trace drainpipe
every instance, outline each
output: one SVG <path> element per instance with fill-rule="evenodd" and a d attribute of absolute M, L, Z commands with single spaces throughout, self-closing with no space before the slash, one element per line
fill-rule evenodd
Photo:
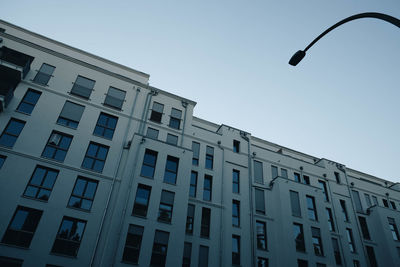
<path fill-rule="evenodd" d="M 358 234 L 360 238 L 362 245 L 362 250 L 364 253 L 364 257 L 365 261 L 366 259 L 367 252 L 366 252 L 363 240 L 362 234 L 358 221 L 357 215 L 353 198 L 351 190 L 349 185 L 347 173 L 345 168 L 340 164 L 336 164 L 336 167 L 344 173 L 346 181 L 347 188 L 349 193 L 351 202 L 351 206 L 352 210 L 355 215 L 356 219 L 355 223 L 358 231 Z"/>
<path fill-rule="evenodd" d="M 249 196 L 250 216 L 250 229 L 251 249 L 252 258 L 251 261 L 251 266 L 256 266 L 255 264 L 255 260 L 256 256 L 254 246 L 254 219 L 253 204 L 252 183 L 253 183 L 252 170 L 251 148 L 250 139 L 244 132 L 240 132 L 240 136 L 245 140 L 248 142 L 248 174 L 249 180 L 248 178 L 249 184 Z"/>
<path fill-rule="evenodd" d="M 224 211 L 223 213 L 224 207 L 224 165 L 225 151 L 221 144 L 221 141 L 218 141 L 218 146 L 222 151 L 222 169 L 221 178 L 222 176 L 221 183 L 221 191 L 220 195 L 221 199 L 220 221 L 220 225 L 221 229 L 220 234 L 220 245 L 219 262 L 220 262 L 219 266 L 224 266 L 223 261 L 223 247 L 222 249 L 223 241 L 223 234 L 224 230 L 223 223 L 223 217 Z"/>
<path fill-rule="evenodd" d="M 131 123 L 138 96 L 140 89 L 141 88 L 137 87 L 135 95 L 133 104 L 131 109 L 127 127 L 124 134 L 123 141 L 123 148 L 120 153 L 118 157 L 118 165 L 114 174 L 114 175 L 110 189 L 107 198 L 106 203 L 103 214 L 101 219 L 100 226 L 98 232 L 96 236 L 95 246 L 92 254 L 89 266 L 93 266 L 93 264 L 96 254 L 98 247 L 99 242 L 103 228 L 108 209 L 116 180 L 119 169 L 120 169 L 123 152 L 126 147 L 125 147 L 127 139 L 127 137 Z"/>
<path fill-rule="evenodd" d="M 184 101 L 182 101 L 182 105 L 184 108 L 185 109 L 184 114 L 183 122 L 182 135 L 180 143 L 181 148 L 183 146 L 183 142 L 185 130 L 186 120 L 187 114 L 187 110 L 188 102 Z"/>
<path fill-rule="evenodd" d="M 135 160 L 132 168 L 130 173 L 129 174 L 129 183 L 127 189 L 127 195 L 125 199 L 124 207 L 121 215 L 121 219 L 120 224 L 118 228 L 117 239 L 113 253 L 112 260 L 113 258 L 112 266 L 114 266 L 115 262 L 118 245 L 120 241 L 121 237 L 121 234 L 127 209 L 128 204 L 129 202 L 130 194 L 134 178 L 134 173 L 136 169 L 138 160 L 137 159 L 139 152 L 139 147 L 137 147 L 134 158 Z M 139 136 L 141 135 L 143 136 L 142 132 L 144 131 L 144 127 L 147 120 L 148 110 L 148 106 L 151 101 L 153 95 L 157 95 L 158 91 L 152 90 L 147 94 L 146 101 L 148 102 L 144 104 L 144 109 L 142 114 L 142 120 L 145 115 L 145 122 L 143 122 L 143 120 L 140 122 L 143 123 L 142 129 L 139 129 Z M 141 144 L 145 143 L 145 138 L 142 138 Z M 134 136 L 135 138 L 135 133 L 132 137 L 131 144 L 133 141 Z"/>

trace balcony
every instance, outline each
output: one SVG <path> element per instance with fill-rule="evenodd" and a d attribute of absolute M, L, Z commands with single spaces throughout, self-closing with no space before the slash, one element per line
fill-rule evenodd
<path fill-rule="evenodd" d="M 14 50 L 4 46 L 0 48 L 0 113 L 6 108 L 13 97 L 15 89 L 19 83 L 27 74 L 30 70 L 31 64 L 34 58 L 30 56 Z"/>

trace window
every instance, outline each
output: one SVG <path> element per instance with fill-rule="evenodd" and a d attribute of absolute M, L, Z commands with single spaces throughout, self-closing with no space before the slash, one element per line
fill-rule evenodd
<path fill-rule="evenodd" d="M 397 210 L 396 207 L 395 202 L 394 201 L 390 201 L 390 202 L 392 209 Z"/>
<path fill-rule="evenodd" d="M 197 185 L 197 183 L 198 173 L 194 171 L 192 171 L 191 174 L 190 185 L 189 196 L 192 197 L 196 197 Z"/>
<path fill-rule="evenodd" d="M 334 254 L 336 265 L 342 265 L 341 254 L 340 252 L 338 240 L 336 238 L 332 238 L 332 243 Z"/>
<path fill-rule="evenodd" d="M 33 237 L 42 215 L 42 211 L 40 210 L 30 208 L 21 206 L 18 206 L 13 216 L 3 237 L 1 242 L 7 244 L 13 245 L 21 247 L 29 248 Z"/>
<path fill-rule="evenodd" d="M 389 227 L 391 231 L 393 239 L 396 241 L 399 241 L 400 237 L 399 238 L 399 233 L 394 219 L 389 217 L 388 216 Z"/>
<path fill-rule="evenodd" d="M 0 155 L 0 170 L 4 164 L 5 161 L 7 157 L 3 155 Z"/>
<path fill-rule="evenodd" d="M 123 255 L 122 261 L 125 262 L 134 264 L 138 264 L 139 257 L 141 244 L 143 236 L 144 228 L 145 227 L 130 224 L 129 227 L 126 238 Z"/>
<path fill-rule="evenodd" d="M 256 225 L 257 241 L 257 249 L 263 250 L 267 250 L 267 245 L 266 226 L 266 222 L 256 221 Z"/>
<path fill-rule="evenodd" d="M 337 183 L 340 184 L 341 183 L 340 174 L 338 172 L 334 172 L 335 178 Z"/>
<path fill-rule="evenodd" d="M 233 152 L 235 153 L 239 153 L 240 151 L 240 141 L 236 140 L 233 140 Z"/>
<path fill-rule="evenodd" d="M 53 187 L 59 172 L 60 171 L 41 166 L 37 166 L 34 171 L 24 193 L 24 196 L 46 201 L 48 200 Z"/>
<path fill-rule="evenodd" d="M 196 142 L 193 141 L 192 144 L 192 149 L 193 153 L 192 164 L 196 166 L 200 165 L 199 164 L 199 158 L 200 148 L 200 144 Z"/>
<path fill-rule="evenodd" d="M 254 176 L 255 182 L 262 184 L 263 184 L 263 167 L 262 162 L 256 161 L 254 159 Z"/>
<path fill-rule="evenodd" d="M 99 116 L 98 120 L 93 133 L 95 135 L 103 137 L 110 140 L 112 139 L 115 131 L 118 119 L 117 117 L 101 112 Z"/>
<path fill-rule="evenodd" d="M 352 230 L 348 228 L 346 228 L 346 232 L 349 248 L 350 252 L 354 253 L 356 252 L 355 248 L 354 241 L 352 233 Z"/>
<path fill-rule="evenodd" d="M 308 218 L 312 220 L 318 221 L 317 211 L 316 210 L 315 201 L 314 197 L 306 195 L 308 214 Z"/>
<path fill-rule="evenodd" d="M 301 181 L 300 174 L 298 173 L 294 173 L 294 178 L 295 182 L 296 182 L 300 183 Z"/>
<path fill-rule="evenodd" d="M 165 266 L 167 253 L 169 236 L 169 233 L 164 231 L 156 230 L 154 240 L 152 252 L 151 261 L 150 265 L 153 266 Z"/>
<path fill-rule="evenodd" d="M 208 267 L 208 261 L 209 251 L 209 247 L 201 245 L 200 244 L 199 251 L 199 262 L 198 267 Z"/>
<path fill-rule="evenodd" d="M 55 67 L 47 64 L 45 63 L 43 63 L 40 69 L 33 80 L 33 82 L 43 85 L 47 85 L 55 69 Z"/>
<path fill-rule="evenodd" d="M 212 176 L 209 175 L 205 175 L 204 178 L 203 195 L 203 200 L 207 201 L 211 201 L 212 197 Z"/>
<path fill-rule="evenodd" d="M 84 159 L 82 165 L 83 168 L 90 169 L 97 172 L 102 172 L 106 159 L 108 153 L 109 147 L 107 146 L 92 142 L 90 142 Z"/>
<path fill-rule="evenodd" d="M 296 250 L 297 251 L 305 252 L 305 242 L 304 238 L 303 227 L 302 225 L 297 223 L 293 223 L 293 230 L 294 238 L 295 242 Z"/>
<path fill-rule="evenodd" d="M 344 221 L 348 222 L 349 220 L 347 211 L 346 204 L 344 200 L 340 200 L 340 203 L 342 212 L 344 219 Z"/>
<path fill-rule="evenodd" d="M 360 198 L 359 193 L 358 191 L 352 190 L 352 194 L 355 204 L 357 213 L 358 212 L 363 212 L 363 208 L 362 207 Z"/>
<path fill-rule="evenodd" d="M 12 148 L 25 125 L 25 121 L 18 120 L 13 118 L 12 117 L 3 131 L 2 135 L 0 137 L 0 145 L 5 147 Z"/>
<path fill-rule="evenodd" d="M 299 196 L 298 192 L 292 191 L 290 191 L 290 195 L 291 205 L 292 215 L 294 216 L 301 217 L 301 209 L 299 200 Z"/>
<path fill-rule="evenodd" d="M 61 112 L 57 121 L 57 123 L 68 127 L 76 129 L 77 128 L 84 110 L 85 108 L 84 106 L 76 104 L 72 102 L 68 101 L 66 101 Z"/>
<path fill-rule="evenodd" d="M 171 223 L 172 217 L 174 199 L 175 193 L 169 191 L 163 190 L 162 191 L 161 198 L 159 207 L 158 220 L 162 222 Z"/>
<path fill-rule="evenodd" d="M 148 149 L 147 150 L 146 148 L 142 166 L 140 175 L 144 177 L 153 178 L 154 176 L 158 152 Z"/>
<path fill-rule="evenodd" d="M 308 262 L 305 260 L 298 259 L 297 261 L 298 265 L 298 267 L 308 267 Z"/>
<path fill-rule="evenodd" d="M 232 192 L 235 193 L 240 193 L 240 171 L 234 169 L 232 172 Z"/>
<path fill-rule="evenodd" d="M 68 206 L 71 207 L 85 210 L 89 211 L 91 209 L 94 199 L 98 184 L 98 181 L 79 176 L 78 177 L 75 184 L 75 185 L 68 203 Z"/>
<path fill-rule="evenodd" d="M 0 266 L 9 267 L 22 267 L 23 263 L 23 260 L 19 259 L 13 258 L 2 256 L 0 256 Z"/>
<path fill-rule="evenodd" d="M 357 260 L 353 260 L 353 267 L 360 267 L 360 262 Z"/>
<path fill-rule="evenodd" d="M 376 196 L 372 196 L 372 198 L 374 205 L 379 206 L 378 201 Z"/>
<path fill-rule="evenodd" d="M 207 238 L 209 238 L 210 232 L 210 225 L 211 209 L 202 207 L 202 211 L 201 226 L 201 228 L 200 237 Z"/>
<path fill-rule="evenodd" d="M 151 191 L 151 187 L 143 184 L 138 184 L 137 190 L 136 193 L 134 205 L 133 209 L 132 214 L 136 216 L 146 217 L 150 198 Z"/>
<path fill-rule="evenodd" d="M 232 235 L 232 264 L 235 265 L 240 265 L 240 236 L 234 235 Z"/>
<path fill-rule="evenodd" d="M 335 228 L 334 223 L 332 212 L 330 208 L 326 208 L 326 211 L 328 219 L 328 223 L 329 229 L 331 232 L 335 232 Z"/>
<path fill-rule="evenodd" d="M 178 140 L 178 136 L 174 135 L 168 133 L 167 136 L 166 143 L 176 146 L 177 146 Z"/>
<path fill-rule="evenodd" d="M 77 256 L 80 245 L 85 229 L 86 225 L 86 221 L 74 218 L 64 216 L 56 237 L 55 241 L 52 248 L 52 252 L 55 253 L 72 256 Z"/>
<path fill-rule="evenodd" d="M 71 90 L 71 94 L 73 94 L 84 98 L 88 100 L 93 90 L 95 83 L 95 81 L 78 75 L 74 84 Z"/>
<path fill-rule="evenodd" d="M 310 180 L 309 176 L 305 175 L 303 175 L 303 183 L 309 185 L 310 185 Z"/>
<path fill-rule="evenodd" d="M 264 195 L 264 191 L 260 189 L 255 189 L 255 199 L 256 213 L 263 214 L 265 214 L 265 204 Z"/>
<path fill-rule="evenodd" d="M 31 114 L 33 110 L 41 95 L 41 92 L 32 89 L 28 89 L 26 93 L 20 103 L 18 107 L 17 106 L 17 111 L 22 112 L 27 114 Z"/>
<path fill-rule="evenodd" d="M 59 132 L 53 131 L 50 136 L 44 149 L 42 153 L 42 157 L 53 159 L 58 161 L 63 162 L 65 158 L 73 138 L 72 136 Z"/>
<path fill-rule="evenodd" d="M 267 258 L 258 257 L 257 260 L 257 267 L 268 267 L 269 263 Z"/>
<path fill-rule="evenodd" d="M 169 126 L 170 127 L 176 129 L 180 129 L 180 125 L 182 113 L 182 111 L 174 108 L 172 108 L 170 117 Z"/>
<path fill-rule="evenodd" d="M 240 227 L 240 201 L 236 200 L 233 200 L 232 203 L 232 225 L 236 227 Z"/>
<path fill-rule="evenodd" d="M 206 149 L 206 157 L 205 168 L 209 169 L 213 169 L 213 164 L 214 152 L 214 148 L 209 146 L 207 146 Z"/>
<path fill-rule="evenodd" d="M 365 217 L 358 216 L 359 222 L 361 227 L 361 231 L 364 239 L 368 240 L 372 239 L 370 237 L 370 234 L 368 228 L 367 222 Z"/>
<path fill-rule="evenodd" d="M 324 181 L 320 180 L 318 180 L 319 183 L 325 198 L 325 201 L 329 202 L 329 198 L 327 190 L 326 183 Z"/>
<path fill-rule="evenodd" d="M 277 176 L 278 178 L 278 168 L 275 166 L 271 166 L 272 179 L 276 178 Z"/>
<path fill-rule="evenodd" d="M 282 177 L 287 179 L 288 177 L 288 173 L 286 169 L 282 168 L 281 169 L 281 175 Z"/>
<path fill-rule="evenodd" d="M 148 127 L 147 130 L 146 136 L 149 138 L 157 140 L 158 138 L 159 131 L 150 127 Z"/>
<path fill-rule="evenodd" d="M 164 105 L 156 102 L 154 102 L 153 105 L 151 114 L 150 119 L 150 120 L 154 122 L 161 123 L 163 113 Z"/>
<path fill-rule="evenodd" d="M 312 241 L 315 255 L 319 256 L 323 256 L 323 249 L 321 236 L 320 229 L 315 227 L 311 227 L 312 237 Z"/>
<path fill-rule="evenodd" d="M 374 250 L 374 248 L 370 246 L 365 246 L 367 251 L 367 254 L 370 265 L 370 267 L 376 267 L 378 266 L 375 255 Z"/>
<path fill-rule="evenodd" d="M 367 204 L 367 206 L 368 208 L 372 206 L 371 200 L 369 194 L 364 193 L 365 200 Z"/>
<path fill-rule="evenodd" d="M 187 214 L 186 227 L 186 234 L 193 234 L 194 221 L 195 209 L 195 205 L 191 204 L 188 204 Z"/>
<path fill-rule="evenodd" d="M 382 199 L 382 200 L 384 207 L 389 208 L 389 205 L 387 200 L 386 199 Z"/>
<path fill-rule="evenodd" d="M 104 102 L 104 105 L 115 108 L 120 109 L 118 110 L 122 109 L 123 103 L 125 100 L 125 98 L 126 92 L 116 88 L 110 86 Z"/>
<path fill-rule="evenodd" d="M 182 267 L 190 267 L 191 262 L 191 258 L 192 244 L 188 242 L 185 242 L 184 245 L 184 249 L 182 263 Z"/>
<path fill-rule="evenodd" d="M 178 158 L 171 156 L 168 155 L 167 158 L 164 177 L 164 182 L 172 184 L 176 184 L 177 175 L 179 163 L 179 158 Z"/>

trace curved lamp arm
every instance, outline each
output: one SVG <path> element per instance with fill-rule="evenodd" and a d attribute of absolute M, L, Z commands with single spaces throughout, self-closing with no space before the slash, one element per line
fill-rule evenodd
<path fill-rule="evenodd" d="M 400 20 L 394 17 L 385 14 L 373 12 L 369 12 L 365 13 L 362 13 L 351 16 L 340 21 L 329 28 L 322 33 L 309 44 L 304 50 L 300 50 L 295 53 L 292 57 L 289 62 L 290 65 L 295 66 L 303 59 L 306 54 L 306 51 L 310 48 L 320 39 L 325 35 L 334 29 L 341 25 L 350 21 L 362 18 L 374 18 L 383 20 L 392 24 L 400 28 Z"/>

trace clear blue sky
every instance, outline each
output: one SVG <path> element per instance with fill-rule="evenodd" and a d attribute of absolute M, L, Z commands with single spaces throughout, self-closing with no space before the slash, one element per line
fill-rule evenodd
<path fill-rule="evenodd" d="M 302 49 L 321 32 L 338 21 L 353 14 L 364 12 L 381 12 L 400 18 L 400 0 L 310 0 L 238 1 L 234 0 L 172 1 L 41 1 L 3 0 L 0 5 L 0 18 L 54 39 L 150 74 L 151 85 L 198 102 L 194 112 L 196 116 L 219 124 L 224 123 L 247 131 L 258 137 L 314 156 L 327 158 L 341 163 L 347 166 L 388 180 L 400 182 L 400 59 L 400 29 L 388 23 L 374 19 L 362 19 L 348 23 L 335 30 L 319 41 L 309 52 L 306 58 L 295 68 L 288 65 L 288 60 L 295 51 Z"/>

